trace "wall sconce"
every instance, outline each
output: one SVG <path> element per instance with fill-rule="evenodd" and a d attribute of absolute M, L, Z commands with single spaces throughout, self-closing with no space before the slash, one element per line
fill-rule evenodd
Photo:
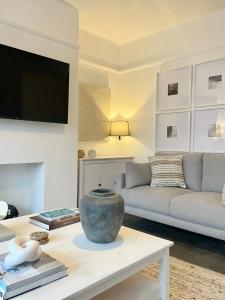
<path fill-rule="evenodd" d="M 128 121 L 120 120 L 118 121 L 111 121 L 110 127 L 110 131 L 109 135 L 112 136 L 118 136 L 119 140 L 121 140 L 121 136 L 130 136 L 129 123 Z"/>

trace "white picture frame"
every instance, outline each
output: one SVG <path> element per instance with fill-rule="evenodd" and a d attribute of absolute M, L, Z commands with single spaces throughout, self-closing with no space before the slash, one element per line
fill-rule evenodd
<path fill-rule="evenodd" d="M 219 108 L 217 109 L 212 109 L 196 110 L 194 113 L 194 152 L 225 152 L 225 108 Z"/>
<path fill-rule="evenodd" d="M 225 104 L 225 59 L 221 59 L 209 62 L 196 65 L 195 72 L 195 107 L 211 106 Z"/>
<path fill-rule="evenodd" d="M 169 71 L 165 73 L 157 73 L 157 112 L 168 110 L 181 109 L 185 109 L 190 108 L 191 104 L 191 98 L 192 76 L 192 66 L 186 66 L 188 67 L 181 68 L 174 70 Z"/>
<path fill-rule="evenodd" d="M 191 133 L 190 126 L 190 111 L 183 112 L 167 113 L 156 114 L 156 151 L 190 151 L 190 137 Z"/>

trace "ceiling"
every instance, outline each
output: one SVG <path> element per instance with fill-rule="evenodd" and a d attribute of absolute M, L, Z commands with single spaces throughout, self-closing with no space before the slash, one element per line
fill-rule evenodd
<path fill-rule="evenodd" d="M 66 2 L 74 6 L 80 10 L 80 28 L 96 35 L 100 36 L 113 42 L 121 45 L 148 35 L 154 34 L 158 32 L 179 24 L 190 21 L 220 9 L 225 8 L 225 0 L 63 0 Z"/>

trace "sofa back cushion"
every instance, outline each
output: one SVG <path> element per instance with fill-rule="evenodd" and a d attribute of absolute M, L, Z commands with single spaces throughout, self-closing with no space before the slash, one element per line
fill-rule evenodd
<path fill-rule="evenodd" d="M 126 180 L 125 178 L 126 184 L 125 188 L 130 188 L 138 186 L 147 185 L 149 185 L 151 180 L 151 168 L 149 163 L 140 163 L 130 162 L 126 162 L 125 165 L 125 174 Z"/>
<path fill-rule="evenodd" d="M 207 192 L 222 192 L 224 184 L 225 184 L 225 154 L 211 153 L 204 153 L 203 156 L 203 174 L 202 187 L 202 191 Z"/>
<path fill-rule="evenodd" d="M 183 161 L 183 165 L 184 175 L 185 181 L 187 188 L 197 192 L 201 191 L 202 179 L 203 159 L 203 155 L 202 153 L 198 153 L 178 152 L 157 152 L 156 155 L 182 155 L 184 156 Z"/>
<path fill-rule="evenodd" d="M 184 174 L 187 187 L 187 188 L 197 192 L 201 191 L 202 180 L 203 160 L 203 154 L 201 153 L 189 153 L 184 156 Z"/>

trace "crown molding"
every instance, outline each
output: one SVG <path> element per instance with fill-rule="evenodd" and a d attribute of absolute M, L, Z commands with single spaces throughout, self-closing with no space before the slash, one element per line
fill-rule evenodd
<path fill-rule="evenodd" d="M 79 60 L 79 64 L 87 66 L 93 68 L 97 69 L 111 73 L 118 75 L 121 75 L 121 72 L 114 68 L 110 67 L 106 66 L 108 65 L 103 65 L 95 62 L 89 61 L 90 60 L 80 58 Z"/>
<path fill-rule="evenodd" d="M 177 60 L 181 60 L 200 55 L 202 55 L 202 62 L 206 61 L 210 60 L 208 58 L 205 60 L 204 57 L 207 54 L 212 54 L 212 61 L 220 56 L 220 58 L 224 58 L 225 54 L 225 46 L 221 47 L 199 51 L 195 51 L 191 53 L 186 53 L 186 55 L 181 55 L 178 53 L 171 53 L 166 56 L 162 57 L 148 58 L 144 60 L 135 62 L 128 65 L 117 65 L 115 68 L 115 65 L 106 62 L 102 60 L 101 63 L 99 60 L 92 57 L 87 57 L 81 55 L 79 62 L 86 65 L 105 71 L 113 73 L 118 75 L 122 75 L 137 71 L 143 70 L 149 68 L 160 65 L 170 62 L 174 62 Z M 223 52 L 221 53 L 218 52 Z"/>
<path fill-rule="evenodd" d="M 108 62 L 105 60 L 101 59 L 91 56 L 87 55 L 83 53 L 82 52 L 82 48 L 80 49 L 79 58 L 79 62 L 82 62 L 80 63 L 85 64 L 96 68 L 111 72 L 116 73 L 120 73 L 120 66 L 119 64 L 115 64 Z"/>
<path fill-rule="evenodd" d="M 41 32 L 36 30 L 30 29 L 28 27 L 19 25 L 19 24 L 9 21 L 1 17 L 0 18 L 0 24 L 2 24 L 9 27 L 14 28 L 18 30 L 24 31 L 24 32 L 38 36 L 42 38 L 49 39 L 47 40 L 53 41 L 57 43 L 62 44 L 65 46 L 66 46 L 75 50 L 79 50 L 80 49 L 80 45 L 76 45 L 78 44 L 68 42 L 62 39 L 57 38 L 47 34 L 45 34 Z"/>
<path fill-rule="evenodd" d="M 110 64 L 102 62 L 101 63 L 94 59 L 88 59 L 81 56 L 83 55 L 80 55 L 79 62 L 80 64 L 95 68 L 100 70 L 119 75 L 122 75 L 141 70 L 152 67 L 158 65 L 159 65 L 168 61 L 172 59 L 162 59 L 155 61 L 149 60 L 152 62 L 146 62 L 141 64 L 138 62 L 131 65 L 128 66 L 130 67 L 124 67 L 120 66 L 114 67 Z"/>

